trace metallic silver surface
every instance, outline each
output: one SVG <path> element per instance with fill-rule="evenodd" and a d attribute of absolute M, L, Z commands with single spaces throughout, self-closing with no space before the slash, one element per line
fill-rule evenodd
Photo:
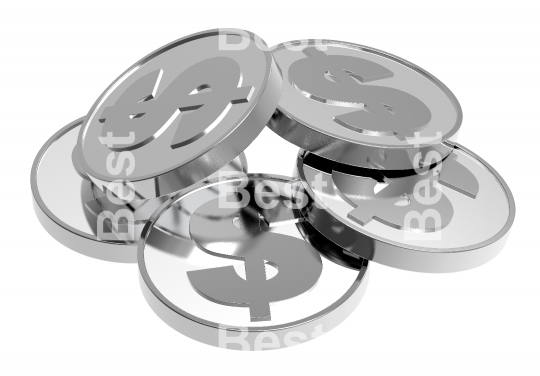
<path fill-rule="evenodd" d="M 368 260 L 362 258 L 356 254 L 350 252 L 340 247 L 335 243 L 331 241 L 314 228 L 308 221 L 302 220 L 297 223 L 297 227 L 300 232 L 306 241 L 319 251 L 321 255 L 339 265 L 356 270 L 360 270 L 368 265 Z"/>
<path fill-rule="evenodd" d="M 154 214 L 143 230 L 138 257 L 141 287 L 148 302 L 157 315 L 169 325 L 184 335 L 210 345 L 232 349 L 255 350 L 286 347 L 309 340 L 331 329 L 345 319 L 359 303 L 367 284 L 368 262 L 363 260 L 356 270 L 344 268 L 320 256 L 316 249 L 304 240 L 297 226 L 303 219 L 297 209 L 289 207 L 288 203 L 297 203 L 297 190 L 301 188 L 300 181 L 278 176 L 251 174 L 215 180 L 206 184 L 198 184 L 181 192 L 166 203 Z M 335 252 L 342 251 L 322 236 L 316 235 L 318 244 L 324 249 L 334 248 Z M 258 201 L 260 191 L 270 195 Z M 176 224 L 171 226 L 171 218 L 176 218 Z"/>
<path fill-rule="evenodd" d="M 484 161 L 470 151 L 457 144 L 447 144 L 455 150 L 436 168 L 426 171 L 421 175 L 404 176 L 394 175 L 397 171 L 375 171 L 368 169 L 353 168 L 301 151 L 297 160 L 297 172 L 308 194 L 313 200 L 303 210 L 303 214 L 311 225 L 323 235 L 348 252 L 334 254 L 346 265 L 351 260 L 349 256 L 354 255 L 393 267 L 420 272 L 450 272 L 470 269 L 489 261 L 501 251 L 506 241 L 515 216 L 515 204 L 510 190 L 500 175 Z"/>
<path fill-rule="evenodd" d="M 243 30 L 217 29 L 194 34 L 175 41 L 146 56 L 121 75 L 101 96 L 91 108 L 78 139 L 77 155 L 83 169 L 98 188 L 104 191 L 108 184 L 118 179 L 126 180 L 132 183 L 139 197 L 149 199 L 173 193 L 205 178 L 218 170 L 241 153 L 262 130 L 275 109 L 281 90 L 281 77 L 269 51 L 261 49 L 255 42 L 263 43 L 261 39 Z M 240 49 L 222 49 L 222 37 L 246 46 Z"/>
<path fill-rule="evenodd" d="M 84 170 L 78 159 L 76 148 L 76 146 L 75 145 L 71 154 L 72 164 L 75 169 L 76 172 L 84 179 L 90 181 L 90 179 Z"/>
<path fill-rule="evenodd" d="M 361 45 L 330 40 L 316 41 L 304 40 L 280 44 L 274 48 L 273 55 L 283 76 L 283 89 L 278 108 L 268 125 L 274 132 L 303 149 L 341 163 L 374 169 L 403 170 L 413 169 L 413 158 L 420 149 L 424 158 L 429 151 L 436 150 L 443 160 L 451 151 L 442 141 L 455 140 L 462 120 L 461 108 L 456 98 L 446 86 L 429 73 L 409 62 L 385 52 Z"/>
<path fill-rule="evenodd" d="M 111 206 L 105 207 L 100 207 L 94 196 L 95 190 L 89 180 L 83 178 L 74 166 L 72 158 L 72 151 L 77 141 L 77 137 L 84 118 L 80 118 L 64 127 L 51 137 L 44 145 L 35 158 L 31 173 L 31 185 L 35 212 L 44 228 L 58 241 L 72 250 L 91 257 L 109 261 L 135 263 L 137 256 L 137 246 L 136 242 L 145 222 L 140 215 L 134 226 L 134 241 L 127 241 L 120 236 L 105 222 L 98 220 L 101 213 L 109 212 L 116 213 L 124 210 L 133 211 L 132 207 L 120 205 L 113 206 L 102 191 L 100 203 L 106 202 Z M 245 156 L 242 154 L 220 171 L 226 174 L 229 168 L 237 172 L 245 171 Z M 154 207 L 165 199 L 157 198 L 155 202 L 147 200 L 145 209 Z M 98 232 L 98 223 L 100 223 L 103 233 Z M 119 225 L 119 232 L 128 224 Z M 147 220 L 151 213 L 145 212 Z"/>
<path fill-rule="evenodd" d="M 175 193 L 151 199 L 144 199 L 139 197 L 129 202 L 120 198 L 116 194 L 109 192 L 109 193 L 101 191 L 95 184 L 92 184 L 92 191 L 94 196 L 95 202 L 86 204 L 90 206 L 97 205 L 101 211 L 109 211 L 114 212 L 120 209 L 125 208 L 129 209 L 132 213 L 137 224 L 144 224 L 159 207 L 171 197 Z M 241 153 L 240 155 L 211 175 L 202 181 L 206 181 L 221 177 L 221 178 L 239 173 L 248 173 L 248 163 L 244 153 Z M 111 195 L 115 202 L 112 201 L 110 197 Z"/>

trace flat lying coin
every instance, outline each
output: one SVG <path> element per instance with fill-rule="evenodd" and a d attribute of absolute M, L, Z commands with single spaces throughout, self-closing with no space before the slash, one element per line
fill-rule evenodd
<path fill-rule="evenodd" d="M 346 164 L 374 169 L 397 170 L 413 169 L 413 159 L 419 150 L 423 153 L 423 159 L 429 151 L 436 150 L 443 158 L 452 150 L 441 142 L 455 139 L 462 120 L 461 108 L 456 98 L 444 84 L 418 66 L 388 53 L 360 45 L 330 40 L 306 40 L 280 44 L 274 48 L 273 55 L 283 76 L 283 92 L 277 110 L 268 125 L 274 132 L 303 149 L 323 157 Z"/>
<path fill-rule="evenodd" d="M 173 193 L 205 178 L 218 170 L 237 156 L 257 137 L 275 110 L 281 90 L 281 77 L 269 51 L 261 46 L 262 40 L 251 33 L 241 30 L 217 29 L 194 34 L 175 41 L 146 56 L 126 71 L 103 93 L 90 110 L 77 142 L 77 156 L 82 168 L 99 189 L 104 191 L 109 184 L 119 180 L 130 182 L 139 197 L 149 199 Z"/>
<path fill-rule="evenodd" d="M 393 267 L 420 272 L 452 272 L 476 267 L 492 259 L 503 249 L 515 216 L 515 204 L 509 188 L 497 172 L 472 152 L 457 144 L 449 145 L 455 149 L 444 161 L 435 168 L 410 176 L 404 176 L 398 171 L 378 171 L 370 169 L 352 168 L 302 151 L 297 161 L 297 172 L 312 202 L 304 208 L 303 214 L 317 231 L 347 251 L 336 256 L 342 255 L 341 262 L 349 263 L 351 254 Z"/>
<path fill-rule="evenodd" d="M 102 209 L 95 199 L 91 181 L 83 178 L 74 165 L 71 156 L 77 141 L 77 137 L 84 117 L 69 124 L 52 136 L 41 149 L 35 158 L 31 173 L 31 181 L 34 209 L 42 225 L 59 242 L 75 251 L 88 256 L 104 260 L 118 262 L 136 262 L 136 242 L 145 221 L 137 223 L 133 220 L 129 221 L 128 218 L 133 218 L 132 208 L 120 205 Z M 236 170 L 229 173 L 245 171 L 243 154 L 221 170 L 222 173 L 227 173 L 227 168 Z M 152 207 L 157 203 L 149 203 Z M 105 197 L 104 202 L 110 202 Z"/>
<path fill-rule="evenodd" d="M 293 205 L 298 205 L 292 194 L 301 182 L 284 177 L 251 174 L 246 176 L 215 180 L 205 185 L 199 184 L 172 198 L 155 213 L 143 231 L 138 257 L 141 287 L 146 300 L 159 317 L 177 331 L 200 342 L 229 349 L 262 350 L 291 346 L 311 339 L 331 329 L 345 319 L 358 304 L 367 286 L 368 262 L 363 261 L 357 270 L 348 269 L 320 257 L 318 250 L 305 241 L 296 225 L 301 218 Z M 324 248 L 333 247 L 332 243 L 320 236 L 316 240 Z M 175 226 L 170 226 L 170 218 L 180 218 L 180 211 L 187 220 L 178 220 Z M 168 231 L 161 231 L 158 226 L 164 218 Z"/>

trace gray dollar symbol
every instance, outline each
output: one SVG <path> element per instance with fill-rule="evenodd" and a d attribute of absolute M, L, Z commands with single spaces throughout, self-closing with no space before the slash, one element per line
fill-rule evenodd
<path fill-rule="evenodd" d="M 423 197 L 435 196 L 428 193 L 427 186 L 432 187 L 437 183 L 462 194 L 472 199 L 476 198 L 479 190 L 479 184 L 477 179 L 470 171 L 457 161 L 454 155 L 450 155 L 442 164 L 441 173 L 433 175 L 432 170 L 427 176 L 415 175 L 389 179 L 384 177 L 385 187 L 375 194 L 377 181 L 370 177 L 355 176 L 340 171 L 332 170 L 332 182 L 336 188 L 337 193 L 346 201 L 356 208 L 348 213 L 348 218 L 363 226 L 373 219 L 393 228 L 424 232 L 432 232 L 437 231 L 447 226 L 453 218 L 454 210 L 451 202 L 445 194 L 441 192 L 440 198 L 428 204 L 418 201 L 417 194 Z M 420 217 L 412 221 L 407 221 L 409 215 L 415 212 L 422 213 L 427 209 L 431 210 L 440 221 L 435 221 L 434 217 L 423 218 L 427 221 L 423 224 Z M 420 182 L 426 183 L 415 193 L 415 186 Z"/>
<path fill-rule="evenodd" d="M 348 213 L 348 218 L 363 226 L 374 219 L 388 226 L 398 229 L 425 232 L 432 232 L 437 231 L 445 227 L 451 222 L 454 211 L 451 202 L 444 194 L 437 200 L 429 205 L 425 205 L 419 202 L 413 193 L 414 185 L 420 180 L 425 180 L 427 185 L 432 187 L 435 179 L 415 176 L 395 179 L 385 179 L 387 186 L 375 194 L 376 181 L 371 178 L 348 175 L 334 170 L 332 174 L 332 178 L 338 193 L 344 199 L 356 208 Z M 409 215 L 415 212 L 422 213 L 427 209 L 432 209 L 438 218 L 438 222 L 434 217 L 425 218 L 424 224 L 420 217 L 412 221 L 407 221 Z M 431 188 L 432 192 L 436 188 Z M 422 196 L 426 194 L 421 192 Z"/>
<path fill-rule="evenodd" d="M 213 256 L 244 260 L 246 280 L 239 276 L 233 266 L 220 267 L 188 272 L 188 278 L 197 292 L 207 299 L 220 304 L 234 306 L 249 307 L 251 321 L 271 321 L 271 315 L 269 303 L 292 298 L 309 290 L 318 280 L 322 271 L 322 263 L 319 253 L 306 242 L 292 237 L 268 232 L 268 226 L 257 210 L 252 207 L 241 209 L 225 209 L 219 207 L 219 200 L 215 199 L 199 207 L 190 219 L 190 231 L 192 239 L 205 251 Z M 265 264 L 269 264 L 278 269 L 278 274 L 269 280 L 266 276 Z"/>
<path fill-rule="evenodd" d="M 135 138 L 134 143 L 127 145 L 119 145 L 108 148 L 115 151 L 136 149 L 152 141 L 176 121 L 185 116 L 175 133 L 171 142 L 171 148 L 177 148 L 190 144 L 209 132 L 215 127 L 217 119 L 225 115 L 232 105 L 248 102 L 254 88 L 250 86 L 239 87 L 242 81 L 241 67 L 233 59 L 224 57 L 215 57 L 200 62 L 190 67 L 177 76 L 158 96 L 157 94 L 164 71 L 159 69 L 140 78 L 128 87 L 112 107 L 105 108 L 98 120 L 103 123 L 103 136 L 113 131 L 118 135 L 133 133 Z M 205 111 L 196 111 L 203 106 Z"/>
<path fill-rule="evenodd" d="M 288 74 L 292 84 L 301 94 L 313 100 L 334 106 L 356 108 L 357 110 L 334 117 L 335 122 L 347 128 L 357 132 L 378 136 L 394 135 L 399 138 L 412 137 L 417 132 L 426 127 L 431 119 L 431 112 L 425 104 L 413 95 L 394 88 L 364 84 L 369 82 L 393 77 L 394 73 L 381 65 L 371 61 L 351 56 L 329 55 L 312 47 L 302 50 L 307 57 L 296 61 L 289 68 Z"/>

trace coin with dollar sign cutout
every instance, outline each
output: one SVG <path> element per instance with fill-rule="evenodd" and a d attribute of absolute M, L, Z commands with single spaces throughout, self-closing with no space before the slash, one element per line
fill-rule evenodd
<path fill-rule="evenodd" d="M 442 141 L 455 140 L 462 120 L 461 108 L 456 98 L 445 85 L 423 69 L 405 60 L 385 52 L 361 45 L 331 40 L 304 40 L 280 44 L 273 48 L 273 55 L 283 76 L 283 91 L 278 107 L 268 125 L 274 132 L 303 149 L 323 157 L 346 164 L 368 168 L 390 170 L 414 170 L 413 161 L 418 152 L 422 152 L 421 165 L 429 152 L 436 150 L 443 160 L 451 151 Z"/>
<path fill-rule="evenodd" d="M 144 225 L 155 209 L 166 200 L 167 196 L 146 200 L 134 200 L 130 202 L 124 202 L 110 192 L 105 193 L 96 188 L 79 165 L 74 151 L 79 131 L 85 118 L 80 118 L 62 128 L 46 142 L 35 158 L 31 173 L 31 185 L 34 209 L 42 225 L 56 240 L 79 253 L 102 260 L 127 263 L 135 263 L 137 259 L 137 241 Z M 247 171 L 247 161 L 243 153 L 209 177 L 231 175 Z"/>
<path fill-rule="evenodd" d="M 247 31 L 234 29 L 216 29 L 190 35 L 166 45 L 137 62 L 110 85 L 90 109 L 78 138 L 77 156 L 82 168 L 97 187 L 103 191 L 116 181 L 129 182 L 128 186 L 142 199 L 149 199 L 173 193 L 211 175 L 240 154 L 264 128 L 278 102 L 281 89 L 281 78 L 271 54 L 261 38 Z"/>
<path fill-rule="evenodd" d="M 489 165 L 479 157 L 459 144 L 446 144 L 454 149 L 445 160 L 431 169 L 417 169 L 415 174 L 410 175 L 398 170 L 390 171 L 362 168 L 338 163 L 301 150 L 297 160 L 297 173 L 312 201 L 302 209 L 302 213 L 313 228 L 346 251 L 332 255 L 343 264 L 349 264 L 352 256 L 364 258 L 393 267 L 420 272 L 455 272 L 479 266 L 495 257 L 504 247 L 515 217 L 515 204 L 511 191 L 500 175 Z"/>
<path fill-rule="evenodd" d="M 306 233 L 301 226 L 300 208 L 310 201 L 302 191 L 300 181 L 278 176 L 250 174 L 242 177 L 230 177 L 195 186 L 172 198 L 155 213 L 145 227 L 139 247 L 138 259 L 142 288 L 145 298 L 157 315 L 173 328 L 189 337 L 214 346 L 242 350 L 265 350 L 291 346 L 314 338 L 330 330 L 347 317 L 358 304 L 367 286 L 367 261 L 357 258 L 356 268 L 345 268 L 321 256 L 319 249 L 324 249 L 323 256 L 342 251 L 337 246 L 311 230 L 307 242 L 302 235 Z M 168 225 L 166 230 L 159 226 L 162 221 Z M 169 224 L 176 218 L 176 225 Z"/>

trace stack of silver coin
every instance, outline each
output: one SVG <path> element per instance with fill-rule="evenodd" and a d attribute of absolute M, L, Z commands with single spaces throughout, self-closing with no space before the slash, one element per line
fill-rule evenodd
<path fill-rule="evenodd" d="M 44 228 L 62 244 L 85 255 L 109 261 L 138 263 L 141 287 L 146 300 L 161 319 L 186 336 L 211 345 L 239 350 L 261 350 L 287 347 L 318 337 L 344 320 L 358 305 L 367 286 L 369 261 L 403 269 L 422 272 L 454 272 L 476 267 L 495 257 L 504 246 L 515 215 L 515 203 L 507 184 L 488 163 L 455 141 L 463 118 L 458 100 L 443 83 L 418 66 L 383 51 L 351 43 L 328 40 L 305 40 L 288 42 L 269 48 L 259 36 L 243 30 L 217 29 L 189 35 L 152 52 L 129 68 L 104 91 L 85 116 L 63 127 L 47 141 L 37 155 L 30 175 L 35 211 Z M 266 126 L 299 149 L 292 177 L 248 173 L 244 151 Z"/>

